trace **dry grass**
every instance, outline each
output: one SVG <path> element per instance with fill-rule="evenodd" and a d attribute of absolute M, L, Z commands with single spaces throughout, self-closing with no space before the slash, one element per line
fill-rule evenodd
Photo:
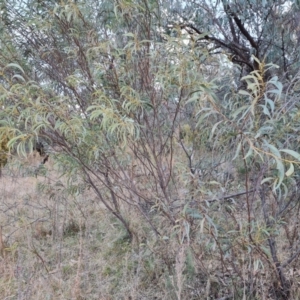
<path fill-rule="evenodd" d="M 46 175 L 34 177 L 32 171 L 39 163 L 39 157 L 32 157 L 22 162 L 23 167 L 18 169 L 12 162 L 4 171 L 0 183 L 0 293 L 3 299 L 100 299 L 104 300 L 121 299 L 127 300 L 154 299 L 274 299 L 270 295 L 270 282 L 275 279 L 272 267 L 262 260 L 260 253 L 249 254 L 245 223 L 244 196 L 239 197 L 239 203 L 222 205 L 212 203 L 210 217 L 223 216 L 222 228 L 215 228 L 208 218 L 202 220 L 179 211 L 175 227 L 169 223 L 158 213 L 151 213 L 151 219 L 160 229 L 161 237 L 157 238 L 148 224 L 134 207 L 122 206 L 122 213 L 130 222 L 130 227 L 133 233 L 133 240 L 129 241 L 127 234 L 119 221 L 108 213 L 92 192 L 88 191 L 72 196 L 67 192 L 67 185 L 63 178 L 58 178 L 51 160 L 47 166 L 48 170 Z M 298 287 L 299 270 L 295 262 L 288 270 L 288 277 L 294 279 L 293 294 L 297 298 L 299 294 Z M 226 246 L 224 239 L 231 239 L 232 249 L 220 251 L 220 241 Z M 258 291 L 255 296 L 248 295 L 249 281 Z M 281 251 L 278 255 L 281 260 L 285 260 L 284 243 L 277 248 Z M 206 214 L 202 205 L 197 208 L 198 214 Z M 264 237 L 263 233 L 254 237 L 263 242 Z M 235 210 L 230 212 L 229 207 Z"/>
<path fill-rule="evenodd" d="M 32 157 L 27 161 L 23 161 L 23 168 L 17 171 L 16 167 L 11 165 L 3 170 L 3 176 L 0 181 L 0 224 L 2 229 L 0 243 L 1 256 L 0 261 L 0 290 L 2 299 L 101 299 L 105 300 L 114 299 L 154 299 L 153 289 L 147 287 L 147 282 L 141 282 L 148 273 L 140 277 L 140 272 L 145 249 L 139 245 L 144 234 L 142 228 L 135 234 L 136 240 L 133 247 L 129 242 L 125 231 L 116 219 L 112 218 L 98 201 L 92 193 L 85 193 L 75 197 L 67 196 L 63 180 L 57 178 L 53 165 L 48 164 L 49 171 L 46 176 L 39 176 L 35 177 L 23 174 L 31 174 L 29 169 L 33 169 L 39 164 L 39 158 Z M 159 300 L 161 292 L 156 291 Z M 128 213 L 128 217 L 133 217 L 133 213 Z M 136 225 L 140 222 L 136 217 Z"/>

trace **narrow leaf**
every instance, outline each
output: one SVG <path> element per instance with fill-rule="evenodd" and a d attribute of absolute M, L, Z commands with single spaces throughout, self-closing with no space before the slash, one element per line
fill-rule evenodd
<path fill-rule="evenodd" d="M 279 151 L 289 154 L 295 158 L 300 161 L 300 154 L 295 151 L 288 149 L 282 149 Z"/>
<path fill-rule="evenodd" d="M 13 67 L 19 69 L 24 75 L 25 73 L 21 66 L 15 63 L 9 63 L 5 68 Z"/>
<path fill-rule="evenodd" d="M 215 131 L 218 125 L 224 121 L 222 120 L 220 121 L 215 124 L 214 125 L 212 128 L 210 137 L 210 141 L 212 139 Z"/>
<path fill-rule="evenodd" d="M 285 175 L 287 176 L 291 176 L 294 172 L 294 166 L 291 162 L 290 164 L 290 165 L 289 169 L 286 171 Z"/>
<path fill-rule="evenodd" d="M 241 140 L 238 144 L 235 154 L 232 160 L 232 161 L 236 159 L 238 156 L 241 150 L 241 144 L 242 144 Z"/>

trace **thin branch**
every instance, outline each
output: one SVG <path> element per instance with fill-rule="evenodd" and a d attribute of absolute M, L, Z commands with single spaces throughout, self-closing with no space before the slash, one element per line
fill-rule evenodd
<path fill-rule="evenodd" d="M 252 47 L 256 49 L 258 53 L 258 45 L 254 40 L 250 34 L 247 30 L 242 23 L 240 18 L 233 12 L 228 4 L 224 4 L 224 1 L 223 3 L 224 9 L 226 13 L 229 18 L 233 18 L 237 26 L 241 32 L 246 38 L 250 43 Z"/>
<path fill-rule="evenodd" d="M 285 268 L 286 267 L 296 259 L 300 254 L 300 248 L 299 248 L 294 255 L 291 256 L 286 262 L 282 264 L 282 268 Z"/>
<path fill-rule="evenodd" d="M 223 201 L 243 195 L 255 192 L 256 190 L 254 189 L 252 189 L 248 191 L 245 191 L 237 193 L 224 196 L 220 198 L 211 199 L 203 200 L 203 201 L 211 203 L 212 202 L 221 201 L 219 202 Z M 191 201 L 190 204 L 192 206 L 197 204 L 199 202 L 195 201 Z M 173 207 L 174 209 L 179 208 L 186 204 L 187 203 L 179 205 Z M 178 200 L 180 199 L 176 199 L 174 200 Z"/>

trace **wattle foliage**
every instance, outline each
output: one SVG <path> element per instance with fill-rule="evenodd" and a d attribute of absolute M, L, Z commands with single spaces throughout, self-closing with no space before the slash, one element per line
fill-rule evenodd
<path fill-rule="evenodd" d="M 124 0 L 116 1 L 30 1 L 4 2 L 1 7 L 0 66 L 0 118 L 2 127 L 13 133 L 7 141 L 7 135 L 0 135 L 0 167 L 4 166 L 9 148 L 24 156 L 33 149 L 36 140 L 41 139 L 47 143 L 62 175 L 68 178 L 70 195 L 91 189 L 99 200 L 124 226 L 131 241 L 138 234 L 126 214 L 127 209 L 135 211 L 149 230 L 146 240 L 173 241 L 178 247 L 177 263 L 169 262 L 167 271 L 176 273 L 178 281 L 173 286 L 177 299 L 188 296 L 188 289 L 184 288 L 182 276 L 189 259 L 199 257 L 218 262 L 225 279 L 225 269 L 233 271 L 231 286 L 219 284 L 229 294 L 246 288 L 248 294 L 254 297 L 265 292 L 254 283 L 255 276 L 265 268 L 271 271 L 266 281 L 275 295 L 287 299 L 291 294 L 291 281 L 287 276 L 287 268 L 298 261 L 300 250 L 297 239 L 282 233 L 285 226 L 294 226 L 297 215 L 294 208 L 299 206 L 299 110 L 299 52 L 298 5 L 289 1 L 272 1 L 272 6 L 265 1 L 193 1 L 189 2 Z M 276 244 L 280 233 L 281 242 L 290 249 L 282 256 Z M 250 257 L 248 262 L 239 263 L 237 257 Z M 214 271 L 214 267 L 209 267 L 205 276 L 209 278 Z M 191 272 L 191 282 L 196 283 L 197 276 Z M 248 268 L 250 273 L 246 276 L 243 268 Z M 240 284 L 249 280 L 245 287 Z"/>

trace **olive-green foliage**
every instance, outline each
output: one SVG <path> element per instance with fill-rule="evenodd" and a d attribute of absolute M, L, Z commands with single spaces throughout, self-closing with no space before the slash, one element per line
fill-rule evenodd
<path fill-rule="evenodd" d="M 6 138 L 2 138 L 1 142 L 0 143 L 0 168 L 1 168 L 5 166 L 7 162 L 8 150 L 9 150 L 7 144 L 9 140 L 7 137 Z"/>
<path fill-rule="evenodd" d="M 0 173 L 1 175 L 1 170 L 7 163 L 8 162 L 9 148 L 8 144 L 10 140 L 12 137 L 12 135 L 6 128 L 0 127 L 0 166 Z"/>
<path fill-rule="evenodd" d="M 166 11 L 159 1 L 125 0 L 115 1 L 45 1 L 44 7 L 36 0 L 25 2 L 20 0 L 4 4 L 7 11 L 5 25 L 1 24 L 1 53 L 0 118 L 12 126 L 16 133 L 8 145 L 15 145 L 17 153 L 26 155 L 26 147 L 33 147 L 34 137 L 39 136 L 51 140 L 58 174 L 67 178 L 66 192 L 74 197 L 88 190 L 125 229 L 124 238 L 112 243 L 122 257 L 135 242 L 138 249 L 143 245 L 167 271 L 154 274 L 163 280 L 169 297 L 182 293 L 188 299 L 191 294 L 185 284 L 186 276 L 196 289 L 199 275 L 204 281 L 206 297 L 222 298 L 220 285 L 228 294 L 248 288 L 250 293 L 260 286 L 250 276 L 267 268 L 274 278 L 261 279 L 271 285 L 279 279 L 281 286 L 288 287 L 284 275 L 291 261 L 296 261 L 297 239 L 292 240 L 288 234 L 279 241 L 291 250 L 283 252 L 282 264 L 276 256 L 273 248 L 279 240 L 277 233 L 283 231 L 283 221 L 290 222 L 297 217 L 291 208 L 297 206 L 299 156 L 298 152 L 298 131 L 300 124 L 296 76 L 290 83 L 286 78 L 271 77 L 273 66 L 250 55 L 252 48 L 244 50 L 249 43 L 239 20 L 251 20 L 252 16 L 239 19 L 234 17 L 234 11 L 217 9 L 219 13 L 229 15 L 226 19 L 240 25 L 242 45 L 236 46 L 238 36 L 230 47 L 239 59 L 240 50 L 249 68 L 242 81 L 238 75 L 240 69 L 226 59 L 222 51 L 212 45 L 220 35 L 212 36 L 208 33 L 196 33 L 183 24 L 185 18 L 169 18 L 174 10 Z M 111 266 L 105 269 L 105 276 L 122 273 L 122 264 L 115 269 Z M 75 219 L 64 235 L 78 233 L 78 224 Z M 4 138 L 2 163 L 6 163 L 7 142 Z M 267 52 L 273 43 L 261 43 Z M 134 269 L 136 263 L 129 262 L 128 271 Z M 190 19 L 203 20 L 194 12 Z M 265 14 L 256 20 L 264 20 Z M 144 266 L 150 270 L 153 264 Z M 289 53 L 298 53 L 295 48 Z M 224 274 L 229 269 L 233 274 Z"/>

